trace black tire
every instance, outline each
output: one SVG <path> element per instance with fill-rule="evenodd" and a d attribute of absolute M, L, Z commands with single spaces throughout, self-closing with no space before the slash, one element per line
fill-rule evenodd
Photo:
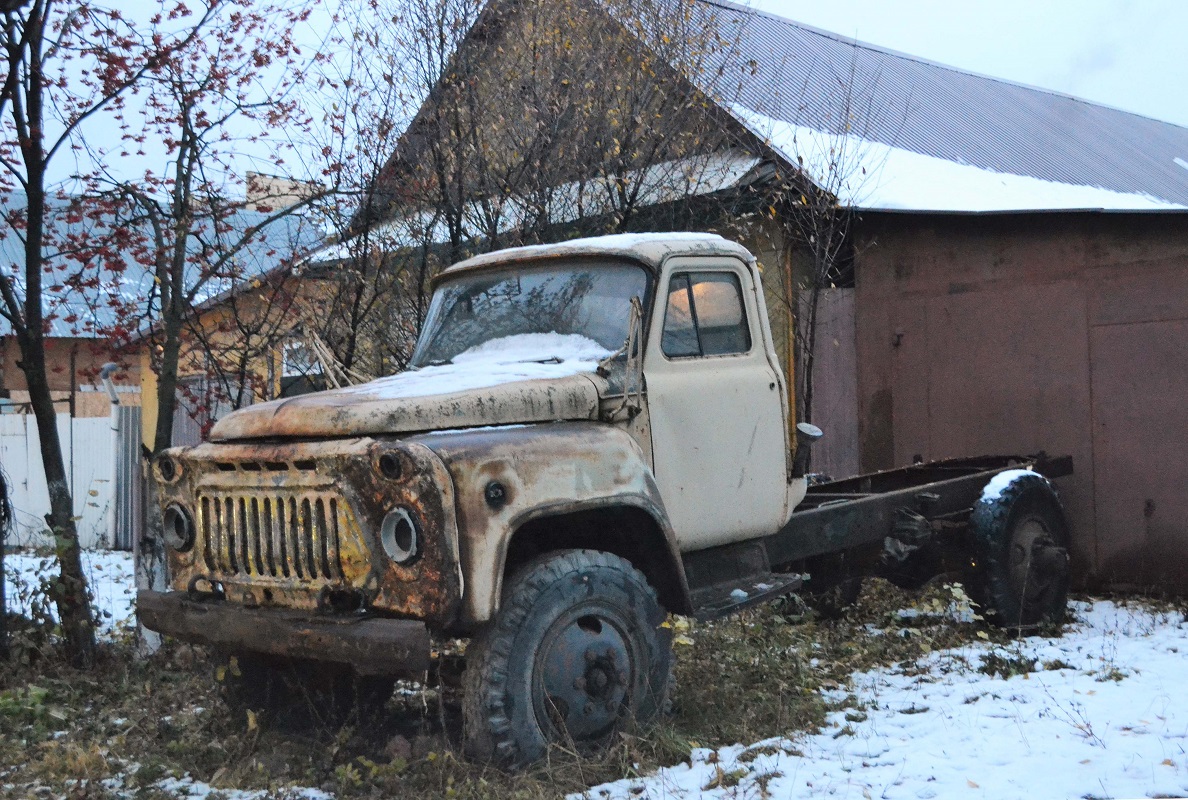
<path fill-rule="evenodd" d="M 665 708 L 672 667 L 671 635 L 661 626 L 666 615 L 647 579 L 627 561 L 611 554 L 588 550 L 567 550 L 548 554 L 526 564 L 510 582 L 494 620 L 468 643 L 463 712 L 466 755 L 512 769 L 543 757 L 550 742 L 560 742 L 581 752 L 597 751 L 629 721 L 647 724 Z"/>
<path fill-rule="evenodd" d="M 379 714 L 393 690 L 395 678 L 380 676 L 359 676 L 349 667 L 339 664 L 280 658 L 250 653 L 220 654 L 216 662 L 216 676 L 223 699 L 233 711 L 253 711 L 263 719 L 282 728 L 317 726 L 334 727 L 350 722 L 365 722 Z"/>
<path fill-rule="evenodd" d="M 979 573 L 974 585 L 978 588 L 976 595 L 988 620 L 998 626 L 1020 630 L 1046 625 L 1059 625 L 1063 622 L 1069 585 L 1068 528 L 1062 505 L 1054 488 L 1046 478 L 1033 472 L 1017 475 L 998 495 L 984 494 L 975 506 L 969 523 L 977 551 Z"/>

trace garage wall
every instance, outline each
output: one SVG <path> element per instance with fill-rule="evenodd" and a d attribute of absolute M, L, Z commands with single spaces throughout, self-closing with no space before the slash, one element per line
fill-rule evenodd
<path fill-rule="evenodd" d="M 1188 590 L 1188 461 L 1188 221 L 1185 215 L 1065 213 L 980 216 L 866 215 L 860 223 L 856 296 L 859 421 L 862 467 L 869 471 L 910 462 L 916 454 L 926 459 L 984 454 L 1045 451 L 1073 455 L 1076 474 L 1059 482 L 1074 531 L 1073 566 L 1082 582 Z"/>

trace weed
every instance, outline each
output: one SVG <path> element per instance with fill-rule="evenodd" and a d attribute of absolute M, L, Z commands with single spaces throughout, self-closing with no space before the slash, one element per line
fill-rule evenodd
<path fill-rule="evenodd" d="M 743 763 L 750 763 L 759 757 L 784 752 L 783 748 L 769 744 L 752 747 L 744 751 L 738 756 L 737 760 Z"/>
<path fill-rule="evenodd" d="M 1096 678 L 1097 682 L 1104 682 L 1109 681 L 1120 682 L 1129 676 L 1129 674 L 1115 666 L 1110 666 L 1098 674 Z"/>
<path fill-rule="evenodd" d="M 771 781 L 778 778 L 783 777 L 783 773 L 778 771 L 770 771 L 753 776 L 753 781 L 760 791 L 760 798 L 766 798 L 771 796 L 768 788 Z"/>
<path fill-rule="evenodd" d="M 996 650 L 992 650 L 983 654 L 978 670 L 982 674 L 993 676 L 997 675 L 1005 679 L 1018 675 L 1026 675 L 1036 670 L 1038 659 L 1025 655 L 1021 652 L 1005 653 Z"/>
<path fill-rule="evenodd" d="M 709 791 L 722 788 L 731 788 L 737 786 L 741 781 L 745 777 L 750 773 L 746 768 L 739 768 L 728 771 L 724 770 L 720 765 L 715 765 L 715 777 L 703 787 L 703 791 Z"/>

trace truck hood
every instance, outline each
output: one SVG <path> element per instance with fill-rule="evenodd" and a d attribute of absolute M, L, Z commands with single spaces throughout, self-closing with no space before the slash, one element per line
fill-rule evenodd
<path fill-rule="evenodd" d="M 520 363 L 514 371 L 504 370 L 460 380 L 448 365 L 406 372 L 364 384 L 262 403 L 238 410 L 221 419 L 211 431 L 211 441 L 270 438 L 341 437 L 427 431 L 484 426 L 596 419 L 603 380 L 591 371 L 574 371 L 574 363 Z"/>

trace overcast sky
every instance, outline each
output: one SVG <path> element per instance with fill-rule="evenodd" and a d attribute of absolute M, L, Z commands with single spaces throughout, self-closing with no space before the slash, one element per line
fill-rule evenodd
<path fill-rule="evenodd" d="M 1188 127 L 1188 0 L 751 0 L 752 7 L 873 44 L 967 70 L 1058 91 Z"/>

